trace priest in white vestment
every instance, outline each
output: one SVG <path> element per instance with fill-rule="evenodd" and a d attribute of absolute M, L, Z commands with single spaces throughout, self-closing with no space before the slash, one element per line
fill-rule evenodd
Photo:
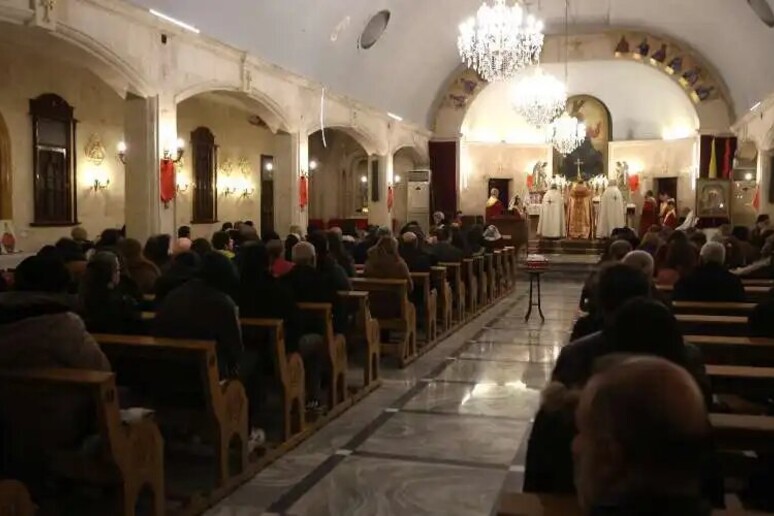
<path fill-rule="evenodd" d="M 542 201 L 537 231 L 538 236 L 544 238 L 564 238 L 566 235 L 566 228 L 564 198 L 555 185 L 553 185 L 544 195 Z"/>
<path fill-rule="evenodd" d="M 626 209 L 622 193 L 618 187 L 616 180 L 611 180 L 607 188 L 600 198 L 599 211 L 596 232 L 597 239 L 605 239 L 610 237 L 613 231 L 618 228 L 622 228 L 626 226 Z"/>

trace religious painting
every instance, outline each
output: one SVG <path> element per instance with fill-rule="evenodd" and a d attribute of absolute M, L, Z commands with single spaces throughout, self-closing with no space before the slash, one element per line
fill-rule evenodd
<path fill-rule="evenodd" d="M 696 201 L 696 213 L 699 218 L 730 218 L 731 190 L 731 180 L 725 179 L 715 179 L 697 178 Z"/>
<path fill-rule="evenodd" d="M 18 252 L 17 241 L 13 221 L 9 220 L 0 220 L 0 254 L 9 254 Z"/>
<path fill-rule="evenodd" d="M 610 113 L 607 107 L 601 100 L 589 95 L 577 95 L 569 98 L 567 104 L 567 111 L 569 115 L 575 117 L 586 125 L 586 139 L 576 150 L 564 157 L 555 152 L 554 163 L 559 164 L 556 172 L 570 180 L 575 180 L 579 174 L 585 181 L 600 174 L 607 176 L 608 154 L 608 148 L 612 133 L 612 122 Z"/>

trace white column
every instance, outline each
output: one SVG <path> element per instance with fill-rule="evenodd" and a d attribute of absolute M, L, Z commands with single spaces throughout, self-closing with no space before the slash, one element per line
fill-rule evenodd
<path fill-rule="evenodd" d="M 158 102 L 158 97 L 142 98 L 129 94 L 124 105 L 124 137 L 127 147 L 125 170 L 125 221 L 128 236 L 137 239 L 143 244 L 149 236 L 160 232 L 159 191 Z"/>
<path fill-rule="evenodd" d="M 368 216 L 369 224 L 380 226 L 392 227 L 391 216 L 387 203 L 388 185 L 391 184 L 393 175 L 393 156 L 389 151 L 386 155 L 369 157 L 368 190 Z M 373 198 L 374 186 L 375 182 L 378 187 L 379 200 L 374 202 Z"/>
<path fill-rule="evenodd" d="M 758 214 L 768 214 L 774 217 L 774 204 L 770 202 L 769 195 L 770 187 L 772 179 L 771 175 L 772 167 L 772 150 L 759 150 L 758 157 L 758 169 L 757 171 L 760 203 L 759 205 Z"/>
<path fill-rule="evenodd" d="M 290 226 L 297 225 L 305 232 L 308 225 L 308 206 L 301 210 L 299 204 L 299 179 L 302 174 L 308 174 L 309 149 L 308 144 L 308 136 L 305 131 L 286 134 L 278 134 L 276 138 L 274 180 L 274 198 L 275 218 L 274 222 L 275 230 L 283 237 L 287 235 Z"/>

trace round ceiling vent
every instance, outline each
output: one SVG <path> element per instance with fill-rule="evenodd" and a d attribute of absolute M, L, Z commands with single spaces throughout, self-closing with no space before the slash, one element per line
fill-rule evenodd
<path fill-rule="evenodd" d="M 372 16 L 363 31 L 359 39 L 359 47 L 363 49 L 370 49 L 381 38 L 389 23 L 391 15 L 390 10 L 382 10 Z"/>

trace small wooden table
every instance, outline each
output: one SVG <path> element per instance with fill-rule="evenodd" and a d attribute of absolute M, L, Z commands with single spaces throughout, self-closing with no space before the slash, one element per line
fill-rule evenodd
<path fill-rule="evenodd" d="M 529 303 L 528 310 L 525 316 L 525 323 L 529 320 L 532 312 L 533 306 L 537 306 L 540 317 L 542 321 L 546 321 L 542 311 L 541 300 L 541 276 L 545 271 L 545 269 L 527 269 L 530 278 L 529 295 Z M 534 299 L 533 292 L 535 283 L 537 286 L 537 301 L 532 300 Z"/>

